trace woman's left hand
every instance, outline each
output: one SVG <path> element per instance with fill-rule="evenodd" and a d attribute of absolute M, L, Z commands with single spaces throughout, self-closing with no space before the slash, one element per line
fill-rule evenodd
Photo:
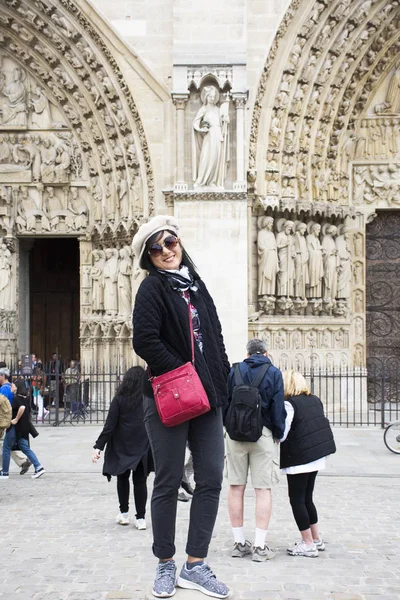
<path fill-rule="evenodd" d="M 92 456 L 92 462 L 95 463 L 99 460 L 101 452 L 99 449 L 95 449 Z"/>

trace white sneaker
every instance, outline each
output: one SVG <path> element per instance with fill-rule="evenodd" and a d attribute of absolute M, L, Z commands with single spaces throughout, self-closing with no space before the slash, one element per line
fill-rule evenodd
<path fill-rule="evenodd" d="M 38 470 L 37 469 L 33 475 L 31 475 L 31 478 L 35 479 L 41 477 L 45 472 L 44 468 L 42 467 L 41 466 Z"/>
<path fill-rule="evenodd" d="M 121 525 L 129 525 L 129 517 L 128 513 L 120 513 L 116 518 L 116 522 Z"/>
<path fill-rule="evenodd" d="M 293 548 L 288 548 L 287 551 L 291 556 L 318 557 L 318 550 L 315 544 L 316 543 L 306 544 L 303 540 L 295 544 Z"/>
<path fill-rule="evenodd" d="M 147 526 L 146 527 L 146 522 L 144 518 L 140 518 L 142 519 L 136 519 L 134 526 L 139 530 L 145 530 Z"/>
<path fill-rule="evenodd" d="M 325 544 L 322 538 L 322 537 L 314 541 L 314 543 L 318 551 L 324 551 L 325 549 Z"/>

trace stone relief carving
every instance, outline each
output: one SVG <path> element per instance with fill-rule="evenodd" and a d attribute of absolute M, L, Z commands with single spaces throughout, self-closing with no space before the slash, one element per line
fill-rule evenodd
<path fill-rule="evenodd" d="M 105 256 L 105 252 L 102 250 L 93 250 L 92 255 L 94 264 L 91 268 L 90 274 L 92 279 L 92 309 L 94 314 L 104 312 L 104 278 Z"/>
<path fill-rule="evenodd" d="M 104 278 L 104 308 L 107 316 L 115 317 L 118 313 L 118 286 L 117 282 L 118 274 L 118 250 L 114 248 L 106 248 L 105 253 Z"/>
<path fill-rule="evenodd" d="M 0 240 L 0 307 L 4 310 L 10 310 L 13 308 L 12 303 L 12 255 L 4 240 Z"/>
<path fill-rule="evenodd" d="M 397 65 L 389 83 L 385 101 L 383 103 L 375 105 L 375 113 L 380 114 L 384 113 L 399 114 L 400 112 L 400 65 Z"/>
<path fill-rule="evenodd" d="M 126 318 L 130 317 L 132 309 L 132 286 L 131 282 L 132 272 L 132 263 L 131 250 L 129 246 L 125 246 L 119 250 L 118 275 L 118 315 Z"/>
<path fill-rule="evenodd" d="M 194 189 L 209 188 L 224 189 L 224 184 L 227 166 L 230 161 L 229 122 L 229 98 L 226 94 L 219 106 L 220 93 L 215 85 L 206 85 L 201 92 L 201 98 L 203 105 L 199 110 L 193 122 L 193 140 L 192 144 Z"/>
<path fill-rule="evenodd" d="M 400 166 L 397 164 L 383 164 L 379 165 L 366 165 L 354 167 L 354 204 L 372 204 L 376 206 L 381 206 L 388 207 L 400 205 Z"/>
<path fill-rule="evenodd" d="M 0 70 L 0 94 L 6 98 L 2 106 L 1 113 L 1 128 L 27 128 L 27 92 L 25 83 L 26 75 L 25 71 L 19 67 L 14 67 L 8 81 L 5 73 Z"/>

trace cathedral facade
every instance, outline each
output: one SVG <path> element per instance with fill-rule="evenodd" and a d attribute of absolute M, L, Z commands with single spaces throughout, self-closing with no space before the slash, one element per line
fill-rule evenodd
<path fill-rule="evenodd" d="M 248 336 L 265 338 L 274 361 L 279 367 L 340 369 L 398 367 L 400 360 L 398 305 L 400 281 L 400 123 L 399 0 L 385 0 L 240 0 L 198 4 L 175 0 L 150 0 L 146 3 L 95 0 L 0 0 L 0 358 L 9 361 L 31 351 L 47 360 L 56 350 L 64 357 L 111 369 L 124 369 L 138 360 L 131 350 L 131 313 L 136 290 L 143 277 L 131 249 L 132 237 L 140 224 L 157 213 L 175 214 L 180 223 L 182 238 L 212 293 L 220 315 L 231 361 L 243 359 Z"/>

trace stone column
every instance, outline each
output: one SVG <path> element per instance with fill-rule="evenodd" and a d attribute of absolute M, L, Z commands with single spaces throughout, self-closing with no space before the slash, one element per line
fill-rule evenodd
<path fill-rule="evenodd" d="M 172 94 L 173 102 L 176 108 L 176 179 L 174 187 L 174 191 L 179 192 L 187 191 L 188 187 L 187 182 L 185 182 L 185 108 L 190 94 Z"/>
<path fill-rule="evenodd" d="M 19 260 L 19 292 L 18 296 L 19 318 L 19 331 L 18 346 L 20 354 L 27 354 L 31 352 L 30 343 L 30 270 L 29 265 L 30 255 L 33 245 L 33 240 L 20 239 L 18 252 Z"/>
<path fill-rule="evenodd" d="M 244 112 L 247 99 L 247 94 L 243 93 L 232 94 L 236 110 L 236 179 L 233 184 L 234 191 L 247 191 L 247 186 L 245 174 L 245 117 Z"/>
<path fill-rule="evenodd" d="M 82 324 L 88 321 L 91 315 L 92 308 L 91 305 L 91 300 L 92 296 L 91 291 L 90 268 L 92 263 L 92 242 L 87 240 L 84 238 L 79 238 L 80 266 L 80 331 L 82 331 Z M 80 339 L 80 354 L 81 360 L 87 364 L 91 362 L 91 351 L 90 347 L 82 345 L 84 340 Z"/>

